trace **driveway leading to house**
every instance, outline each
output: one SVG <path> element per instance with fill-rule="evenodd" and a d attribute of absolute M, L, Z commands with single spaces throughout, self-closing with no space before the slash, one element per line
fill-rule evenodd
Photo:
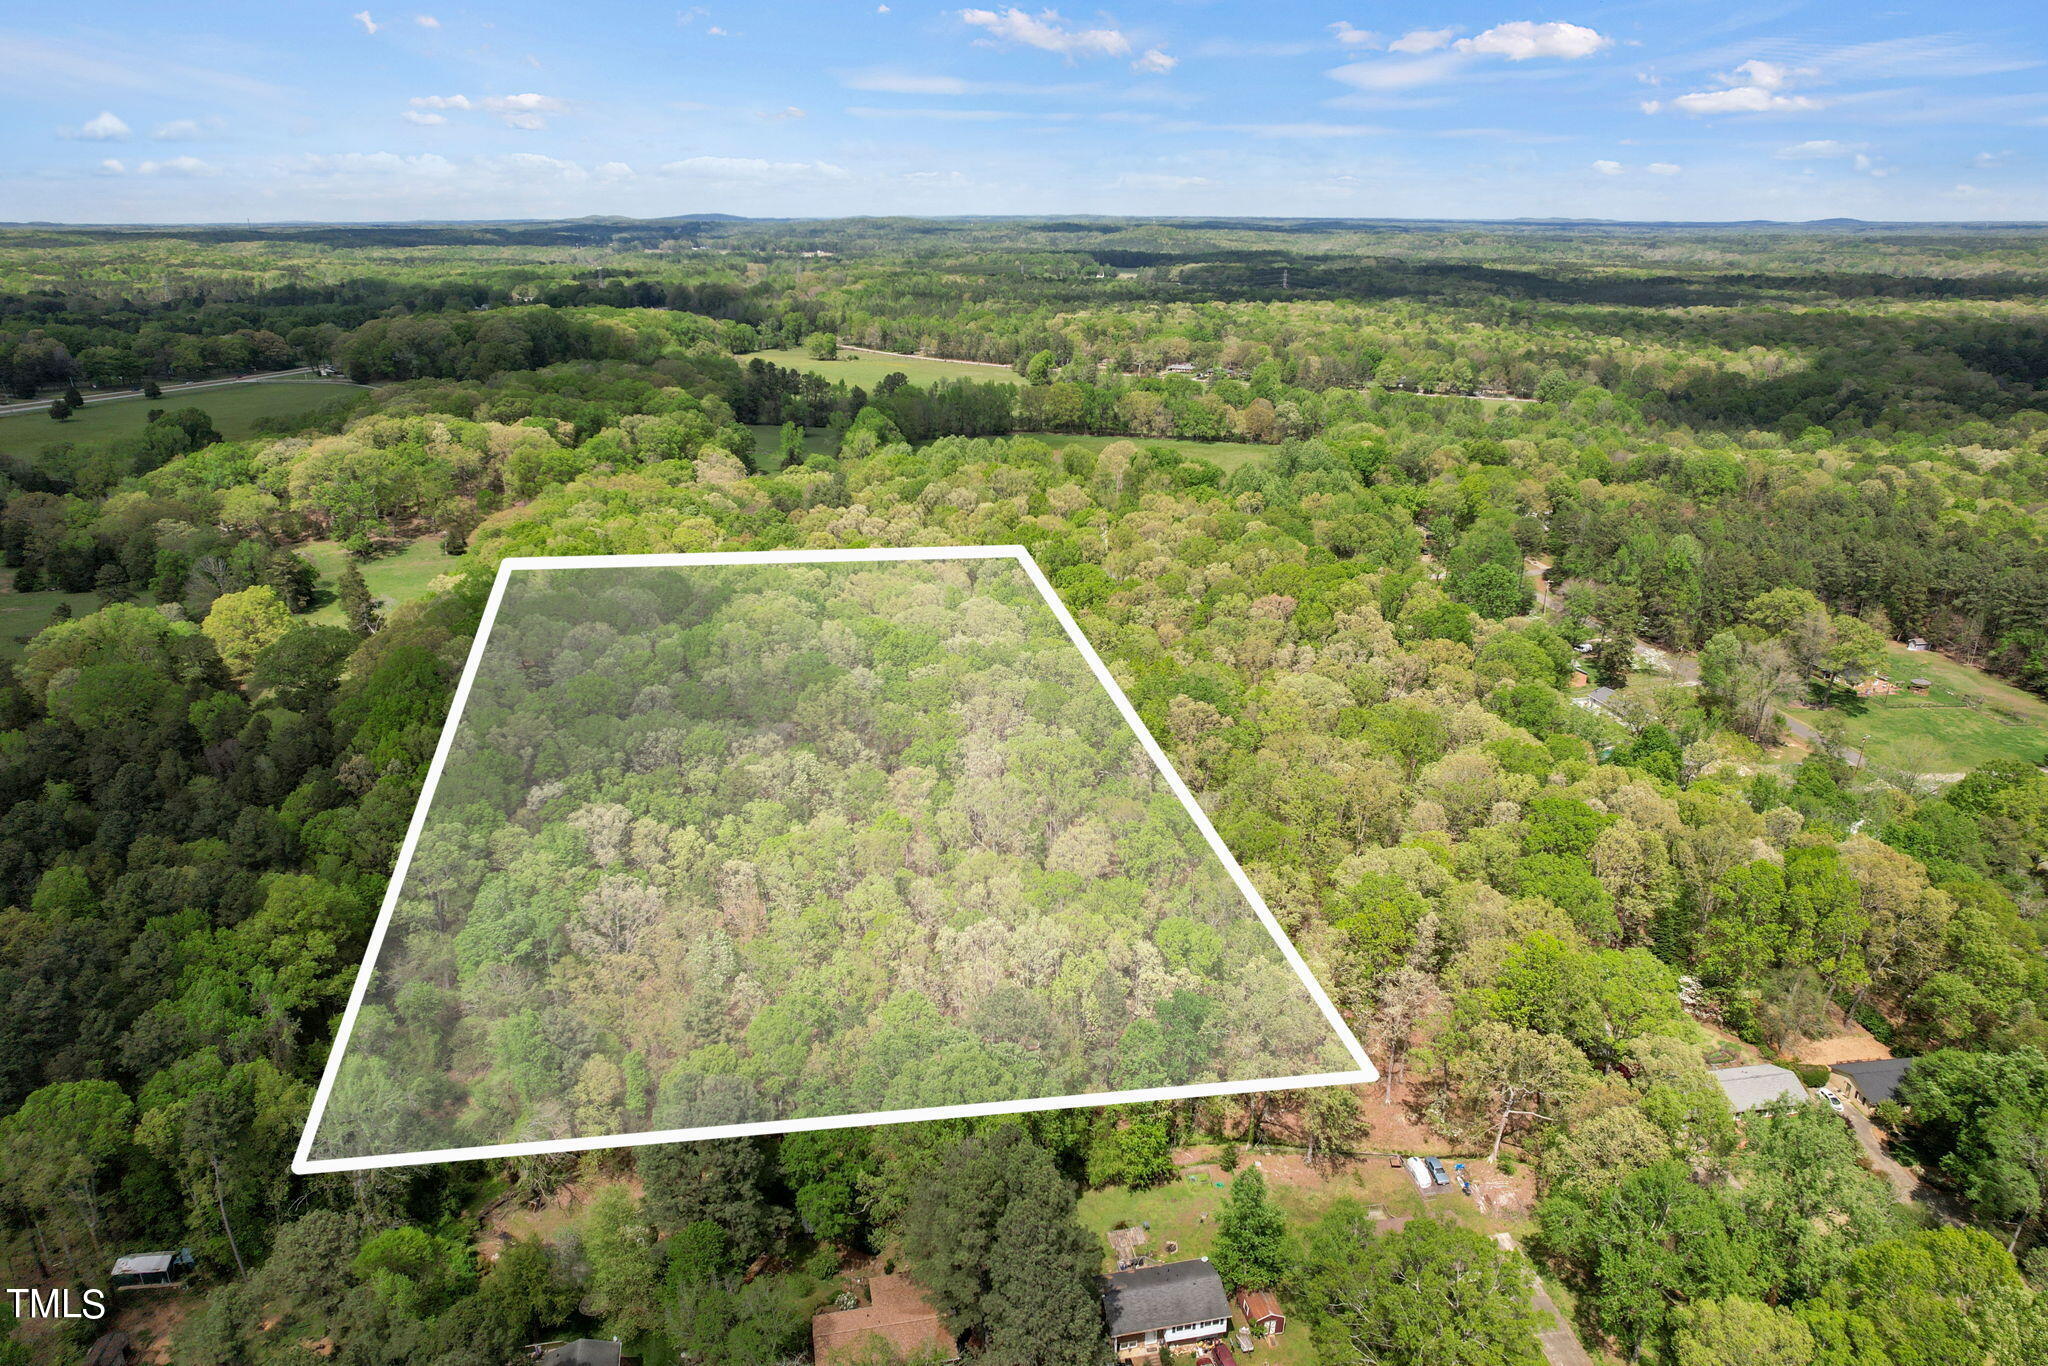
<path fill-rule="evenodd" d="M 1884 1150 L 1882 1139 L 1869 1118 L 1854 1102 L 1843 1105 L 1842 1115 L 1849 1125 L 1870 1166 L 1889 1182 L 1899 1203 L 1919 1206 L 1926 1209 L 1947 1225 L 1960 1226 L 1965 1222 L 1950 1197 L 1925 1183 L 1918 1174 L 1894 1160 Z"/>

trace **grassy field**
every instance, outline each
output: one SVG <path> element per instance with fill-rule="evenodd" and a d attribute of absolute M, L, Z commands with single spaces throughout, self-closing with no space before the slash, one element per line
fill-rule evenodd
<path fill-rule="evenodd" d="M 755 437 L 757 451 L 763 453 L 774 452 L 780 445 L 780 428 L 774 425 L 762 424 L 749 424 L 749 429 Z M 803 439 L 808 452 L 829 454 L 835 449 L 836 441 L 828 428 L 807 428 Z"/>
<path fill-rule="evenodd" d="M 254 381 L 182 393 L 172 392 L 155 401 L 140 398 L 88 400 L 86 406 L 65 422 L 53 421 L 44 410 L 0 417 L 0 450 L 14 455 L 35 455 L 61 443 L 89 444 L 134 435 L 142 430 L 149 410 L 195 407 L 205 411 L 225 438 L 238 439 L 251 435 L 256 421 L 265 417 L 294 415 L 361 391 L 355 386 L 329 381 Z"/>
<path fill-rule="evenodd" d="M 420 538 L 397 551 L 364 562 L 361 569 L 372 595 L 387 607 L 424 597 L 433 578 L 452 571 L 461 561 L 442 552 L 439 535 Z M 320 575 L 320 588 L 328 600 L 309 615 L 309 619 L 320 624 L 346 624 L 340 604 L 333 596 L 346 553 L 336 541 L 315 541 L 295 547 L 296 552 L 313 564 Z"/>
<path fill-rule="evenodd" d="M 1883 674 L 1903 686 L 1914 677 L 1928 678 L 1932 686 L 1925 696 L 1910 693 L 1867 699 L 1850 697 L 1829 712 L 1803 706 L 1787 707 L 1788 714 L 1815 726 L 1823 716 L 1834 714 L 1848 721 L 1843 739 L 1878 765 L 1925 773 L 1960 773 L 1996 759 L 2017 759 L 2039 764 L 2048 754 L 2048 703 L 1971 667 L 1934 652 L 1913 652 L 1897 644 L 1888 645 Z"/>
<path fill-rule="evenodd" d="M 0 661 L 12 661 L 20 656 L 24 642 L 22 638 L 33 636 L 47 625 L 59 602 L 69 603 L 74 616 L 90 613 L 102 605 L 97 595 L 90 593 L 67 593 L 59 591 L 15 592 L 12 587 L 13 570 L 0 570 L 5 577 L 5 586 L 0 588 Z"/>
<path fill-rule="evenodd" d="M 756 358 L 786 368 L 815 373 L 830 379 L 869 389 L 892 373 L 903 373 L 913 384 L 926 385 L 937 381 L 966 379 L 981 382 L 1022 383 L 1021 377 L 1009 367 L 931 358 L 906 358 L 842 347 L 838 361 L 817 361 L 800 349 L 770 349 L 737 358 L 744 362 Z"/>

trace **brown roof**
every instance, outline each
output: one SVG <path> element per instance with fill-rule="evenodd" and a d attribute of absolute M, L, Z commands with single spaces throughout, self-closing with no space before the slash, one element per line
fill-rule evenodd
<path fill-rule="evenodd" d="M 879 1337 L 900 1357 L 909 1358 L 937 1353 L 937 1359 L 950 1362 L 959 1358 L 954 1338 L 917 1283 L 905 1275 L 875 1275 L 869 1283 L 870 1304 L 859 1308 L 821 1313 L 812 1320 L 813 1353 L 817 1366 L 831 1366 L 831 1362 L 855 1357 L 870 1336 Z"/>
<path fill-rule="evenodd" d="M 1259 1290 L 1243 1292 L 1240 1296 L 1240 1306 L 1246 1318 L 1254 1322 L 1271 1317 L 1284 1317 L 1275 1297 L 1271 1292 Z"/>

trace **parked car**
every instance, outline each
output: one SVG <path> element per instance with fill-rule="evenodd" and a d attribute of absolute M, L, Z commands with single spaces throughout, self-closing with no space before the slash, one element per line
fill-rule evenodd
<path fill-rule="evenodd" d="M 1434 1182 L 1439 1185 L 1449 1185 L 1448 1173 L 1440 1160 L 1432 1155 L 1423 1159 L 1426 1166 Z"/>
<path fill-rule="evenodd" d="M 1830 1088 L 1823 1087 L 1815 1089 L 1815 1094 L 1824 1101 L 1838 1114 L 1844 1113 L 1844 1103 L 1842 1097 Z"/>

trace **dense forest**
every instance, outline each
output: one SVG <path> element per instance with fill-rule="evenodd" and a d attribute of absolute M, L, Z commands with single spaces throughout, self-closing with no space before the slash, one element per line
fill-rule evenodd
<path fill-rule="evenodd" d="M 1938 782 L 1850 764 L 1828 743 L 1783 749 L 1779 706 L 1908 635 L 2039 691 L 2048 688 L 2048 416 L 2041 408 L 2044 252 L 2040 235 L 1159 223 L 770 224 L 713 221 L 491 229 L 0 234 L 0 364 L 19 393 L 92 382 L 93 347 L 127 358 L 104 378 L 175 380 L 181 338 L 206 372 L 240 369 L 239 332 L 279 338 L 262 363 L 335 363 L 372 387 L 358 401 L 234 442 L 171 400 L 140 436 L 11 456 L 2 419 L 0 545 L 16 593 L 93 594 L 88 609 L 27 631 L 0 697 L 0 1199 L 16 1283 L 96 1286 L 119 1250 L 190 1245 L 202 1262 L 176 1335 L 179 1362 L 385 1361 L 488 1366 L 550 1336 L 621 1335 L 644 1360 L 796 1361 L 844 1257 L 898 1258 L 988 1362 L 1102 1362 L 1084 1194 L 1174 1181 L 1177 1146 L 1301 1136 L 1322 1156 L 1370 1146 L 1358 1106 L 1395 1097 L 1441 1153 L 1534 1164 L 1537 1207 L 1523 1238 L 1594 1350 L 1673 1363 L 2029 1362 L 2048 1350 L 2048 961 L 2042 956 L 2048 784 L 2036 755 Z M 288 1163 L 498 563 L 508 556 L 953 543 L 1027 545 L 1388 1078 L 1366 1098 L 1343 1090 L 295 1178 Z M 534 957 L 561 963 L 585 918 L 671 886 L 707 915 L 794 905 L 795 936 L 745 962 L 753 980 L 802 983 L 753 1021 L 690 1021 L 664 1044 L 703 1076 L 800 1076 L 812 1013 L 862 1002 L 827 966 L 851 916 L 881 917 L 907 972 L 990 921 L 897 914 L 857 884 L 862 858 L 932 859 L 954 913 L 971 877 L 912 770 L 965 782 L 947 712 L 897 697 L 894 769 L 837 778 L 864 824 L 832 835 L 790 737 L 731 765 L 732 734 L 683 735 L 676 759 L 732 776 L 695 799 L 524 741 L 498 744 L 461 816 L 478 887 L 525 877 L 528 943 L 470 944 L 515 1013 Z M 1215 1258 L 1234 1286 L 1281 1289 L 1325 1363 L 1420 1362 L 1453 1334 L 1481 1361 L 1535 1361 L 1526 1264 L 1470 1229 L 1423 1218 L 1393 1233 L 1346 1205 L 1288 1220 L 1250 1172 L 1234 1180 Z M 1917 1062 L 1883 1127 L 1952 1211 L 1897 1201 L 1841 1121 L 1819 1109 L 1738 1120 L 1706 1068 L 1720 1047 L 1777 1056 L 1848 1027 Z M 451 1086 L 503 1066 L 496 1116 L 572 1127 L 661 1103 L 659 1078 L 561 1062 L 584 1039 L 613 1059 L 630 1026 L 585 1011 L 410 1060 Z M 619 753 L 651 660 L 584 669 L 630 604 L 583 600 L 534 648 L 579 660 L 560 694 L 612 710 L 581 742 Z M 787 678 L 820 736 L 862 652 L 900 650 L 969 677 L 997 645 L 896 628 L 834 644 L 824 629 Z M 1017 382 L 892 380 L 866 388 L 750 354 L 813 340 L 1009 363 Z M 1099 838 L 1017 853 L 1019 885 L 1057 896 L 1077 876 L 1110 901 L 1152 798 L 1133 786 Z M 573 1236 L 479 1244 L 481 1210 L 598 1189 Z M 406 601 L 377 600 L 362 577 L 394 544 L 433 535 L 447 573 Z M 1154 933 L 1162 978 L 1238 978 L 1242 944 Z M 1068 724 L 1080 699 L 1005 686 L 974 726 Z M 0 1354 L 76 1361 L 95 1328 L 23 1324 Z M 539 835 L 509 764 L 574 769 Z M 390 1002 L 409 1048 L 431 1045 L 447 997 L 409 988 Z M 1698 654 L 1697 687 L 1636 673 L 1635 641 Z M 340 624 L 325 624 L 313 542 L 341 544 Z M 628 791 L 669 805 L 658 832 L 616 819 Z M 715 665 L 707 622 L 677 633 L 677 663 Z M 1573 703 L 1575 667 L 1620 687 L 1607 709 Z M 436 949 L 441 991 L 462 977 L 458 932 Z M 1271 448 L 1243 459 L 1203 454 L 1211 437 Z"/>
<path fill-rule="evenodd" d="M 578 569 L 518 573 L 508 581 L 311 1156 L 359 1156 L 1352 1071 L 1356 1067 L 1016 561 L 958 559 L 871 565 Z"/>

